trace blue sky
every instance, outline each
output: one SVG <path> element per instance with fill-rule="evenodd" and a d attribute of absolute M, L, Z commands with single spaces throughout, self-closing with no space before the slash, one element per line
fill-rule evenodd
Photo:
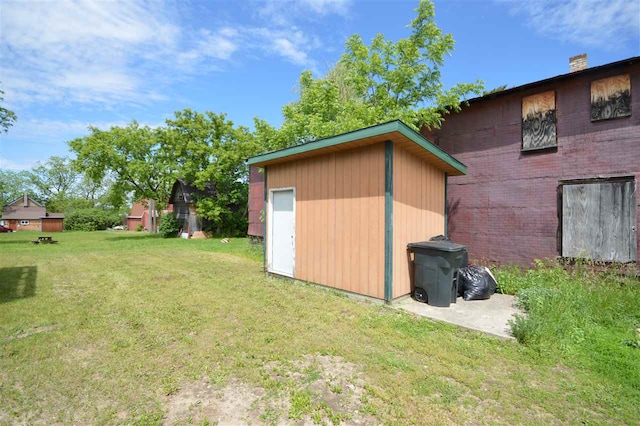
<path fill-rule="evenodd" d="M 88 124 L 104 128 L 137 120 L 145 125 L 160 125 L 177 110 L 188 108 L 203 111 L 226 112 L 234 123 L 252 127 L 253 117 L 261 117 L 277 127 L 281 122 L 281 106 L 296 99 L 295 86 L 301 71 L 308 69 L 321 76 L 340 58 L 345 40 L 355 32 L 368 41 L 378 32 L 394 40 L 409 35 L 406 26 L 413 17 L 418 0 L 320 0 L 172 1 L 3 1 L 0 5 L 0 88 L 5 91 L 3 106 L 16 111 L 19 122 L 0 138 L 0 169 L 27 169 L 53 155 L 69 155 L 66 141 L 85 135 Z M 444 86 L 482 78 L 489 89 L 504 84 L 515 86 L 569 72 L 568 57 L 587 52 L 590 67 L 640 55 L 640 1 L 621 0 L 510 1 L 500 0 L 435 1 L 437 24 L 456 39 L 456 48 L 443 69 Z"/>

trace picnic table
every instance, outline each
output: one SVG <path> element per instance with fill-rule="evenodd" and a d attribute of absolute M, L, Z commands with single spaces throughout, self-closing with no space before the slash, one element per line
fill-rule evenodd
<path fill-rule="evenodd" d="M 40 243 L 47 244 L 51 244 L 56 243 L 59 241 L 53 240 L 53 238 L 49 236 L 39 236 L 37 239 L 32 241 L 35 244 L 42 244 Z"/>

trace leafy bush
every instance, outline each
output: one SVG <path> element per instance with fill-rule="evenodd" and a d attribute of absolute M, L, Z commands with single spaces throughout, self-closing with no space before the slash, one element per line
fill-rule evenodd
<path fill-rule="evenodd" d="M 138 224 L 135 228 L 136 233 L 137 232 L 140 232 L 144 230 L 144 228 L 142 224 Z"/>
<path fill-rule="evenodd" d="M 528 287 L 526 276 L 526 272 L 516 266 L 512 266 L 492 270 L 497 282 L 497 292 L 504 294 L 515 295 L 517 291 Z"/>
<path fill-rule="evenodd" d="M 177 218 L 174 213 L 170 213 L 164 216 L 163 216 L 158 230 L 160 235 L 165 238 L 177 237 L 180 230 L 182 226 L 180 222 Z"/>
<path fill-rule="evenodd" d="M 90 231 L 105 230 L 108 228 L 121 224 L 121 218 L 117 211 L 112 211 L 96 208 L 87 208 L 85 209 L 77 209 L 67 213 L 64 220 L 64 226 L 65 230 L 78 231 Z"/>

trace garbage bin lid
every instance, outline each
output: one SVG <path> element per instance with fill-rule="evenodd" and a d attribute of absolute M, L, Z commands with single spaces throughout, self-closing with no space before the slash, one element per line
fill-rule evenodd
<path fill-rule="evenodd" d="M 447 252 L 454 252 L 462 250 L 466 248 L 466 246 L 448 241 L 424 241 L 422 242 L 409 243 L 408 246 L 409 249 L 429 249 Z"/>

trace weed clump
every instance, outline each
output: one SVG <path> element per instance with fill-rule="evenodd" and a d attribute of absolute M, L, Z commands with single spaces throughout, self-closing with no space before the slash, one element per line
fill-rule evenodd
<path fill-rule="evenodd" d="M 543 354 L 557 352 L 577 367 L 589 369 L 621 385 L 636 386 L 640 381 L 640 349 L 633 343 L 637 341 L 636 331 L 640 325 L 640 282 L 637 278 L 621 276 L 614 271 L 597 271 L 582 265 L 575 265 L 569 271 L 560 265 L 536 261 L 536 268 L 517 273 L 515 268 L 498 271 L 498 280 L 503 289 L 508 289 L 516 294 L 518 304 L 526 314 L 517 316 L 511 323 L 513 334 L 519 342 L 532 348 Z"/>

